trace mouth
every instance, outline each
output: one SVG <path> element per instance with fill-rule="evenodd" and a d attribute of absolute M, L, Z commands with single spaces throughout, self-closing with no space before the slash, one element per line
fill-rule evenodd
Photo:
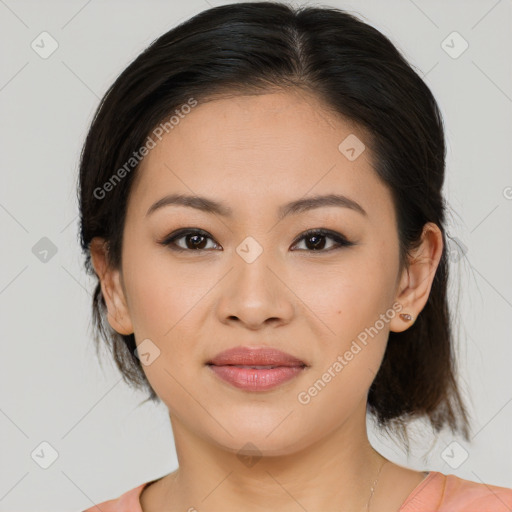
<path fill-rule="evenodd" d="M 292 355 L 277 349 L 268 347 L 251 347 L 237 346 L 219 353 L 205 364 L 209 365 L 222 366 L 232 365 L 230 366 L 244 366 L 257 368 L 268 367 L 283 367 L 308 366 L 305 362 Z"/>
<path fill-rule="evenodd" d="M 258 369 L 272 369 L 280 367 L 284 367 L 282 366 L 269 366 L 257 365 L 253 366 L 243 365 L 214 365 L 217 366 L 230 366 L 238 368 Z"/>
<path fill-rule="evenodd" d="M 237 347 L 220 353 L 205 364 L 219 378 L 237 388 L 249 391 L 263 391 L 272 389 L 300 375 L 308 366 L 305 362 L 287 353 L 274 349 L 265 347 L 261 348 Z"/>

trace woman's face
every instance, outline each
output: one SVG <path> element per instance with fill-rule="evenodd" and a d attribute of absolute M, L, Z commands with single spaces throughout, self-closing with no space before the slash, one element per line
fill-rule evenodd
<path fill-rule="evenodd" d="M 323 109 L 313 97 L 291 92 L 221 99 L 198 105 L 158 142 L 141 164 L 130 195 L 124 233 L 121 275 L 127 333 L 134 332 L 144 370 L 152 387 L 168 408 L 172 421 L 205 440 L 236 452 L 249 441 L 263 454 L 287 454 L 307 447 L 343 426 L 360 431 L 365 418 L 367 392 L 379 368 L 391 326 L 398 321 L 395 309 L 399 281 L 397 228 L 391 194 L 375 173 L 361 132 Z M 266 389 L 243 389 L 223 380 L 207 363 L 223 350 L 238 347 L 274 347 L 295 357 L 307 365 L 291 379 Z M 208 212 L 200 208 L 170 203 L 148 212 L 154 204 L 171 194 L 206 198 L 221 205 L 222 211 Z M 285 204 L 325 195 L 343 195 L 359 207 L 345 206 L 340 202 L 286 211 Z M 341 245 L 329 235 L 302 235 L 308 230 L 325 229 L 346 239 L 351 245 Z M 184 228 L 203 232 L 182 235 L 167 247 L 160 242 Z M 262 369 L 233 370 L 246 375 Z"/>

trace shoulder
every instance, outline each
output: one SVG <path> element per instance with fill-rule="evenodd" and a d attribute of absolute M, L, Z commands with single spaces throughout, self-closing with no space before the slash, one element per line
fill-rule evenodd
<path fill-rule="evenodd" d="M 441 511 L 455 510 L 454 507 L 459 504 L 460 509 L 469 512 L 475 511 L 498 512 L 510 512 L 512 509 L 512 489 L 489 484 L 472 481 L 460 478 L 451 474 L 449 475 L 444 475 L 446 480 L 445 489 L 445 494 L 443 498 Z"/>
<path fill-rule="evenodd" d="M 126 492 L 117 498 L 106 501 L 95 505 L 83 511 L 84 512 L 128 512 L 126 511 L 135 512 L 143 512 L 141 506 L 139 498 L 145 486 L 152 482 L 146 482 Z"/>
<path fill-rule="evenodd" d="M 512 488 L 508 488 L 464 479 L 451 474 L 446 475 L 439 472 L 431 471 L 429 475 L 414 491 L 399 512 L 429 512 L 433 511 L 440 512 L 510 512 L 512 508 Z"/>

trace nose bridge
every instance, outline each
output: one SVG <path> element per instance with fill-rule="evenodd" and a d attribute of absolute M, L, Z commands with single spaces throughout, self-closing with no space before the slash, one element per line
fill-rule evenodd
<path fill-rule="evenodd" d="M 234 260 L 236 286 L 240 291 L 244 291 L 246 287 L 255 294 L 259 294 L 263 291 L 270 292 L 277 283 L 272 283 L 276 278 L 275 273 L 271 269 L 276 266 L 277 259 L 272 254 L 273 250 L 267 245 L 264 246 L 265 240 L 260 236 L 258 241 L 255 237 L 249 235 L 245 237 L 235 250 L 237 256 Z"/>
<path fill-rule="evenodd" d="M 237 318 L 248 326 L 254 328 L 270 318 L 288 321 L 293 311 L 293 305 L 290 301 L 291 297 L 286 287 L 279 278 L 279 259 L 272 248 L 263 246 L 264 241 L 260 242 L 254 236 L 247 236 L 235 249 L 233 255 L 231 276 L 226 282 L 227 289 L 223 289 L 220 300 L 218 312 L 224 320 L 228 318 Z M 266 237 L 267 242 L 271 237 Z"/>

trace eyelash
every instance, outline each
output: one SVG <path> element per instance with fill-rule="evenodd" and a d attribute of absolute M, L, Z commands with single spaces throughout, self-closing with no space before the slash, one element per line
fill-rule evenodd
<path fill-rule="evenodd" d="M 293 244 L 294 246 L 303 240 L 313 236 L 320 236 L 330 238 L 336 242 L 337 246 L 326 250 L 322 249 L 315 251 L 316 250 L 300 249 L 303 251 L 312 253 L 317 252 L 322 253 L 329 252 L 351 246 L 356 245 L 355 243 L 350 241 L 340 234 L 330 230 L 322 228 L 308 230 L 295 240 Z M 168 247 L 172 250 L 178 252 L 200 252 L 209 250 L 211 249 L 193 249 L 183 248 L 176 245 L 175 241 L 185 237 L 190 234 L 193 235 L 198 235 L 213 240 L 211 236 L 206 232 L 200 229 L 183 228 L 165 238 L 164 240 L 159 242 L 160 244 Z"/>

